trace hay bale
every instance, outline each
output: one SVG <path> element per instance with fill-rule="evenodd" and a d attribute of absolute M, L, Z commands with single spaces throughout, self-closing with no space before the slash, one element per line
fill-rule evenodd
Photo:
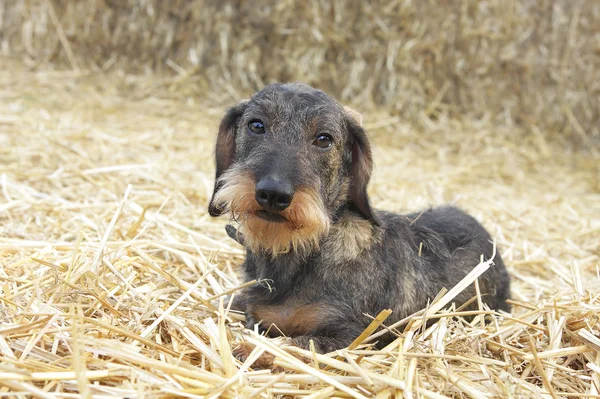
<path fill-rule="evenodd" d="M 119 68 L 134 72 L 163 71 L 184 75 L 176 90 L 194 94 L 209 92 L 239 98 L 272 81 L 298 80 L 323 88 L 345 102 L 386 110 L 413 122 L 421 122 L 423 117 L 436 119 L 443 115 L 489 118 L 500 124 L 525 126 L 528 135 L 536 128 L 549 138 L 584 147 L 597 146 L 600 139 L 600 50 L 598 38 L 600 3 L 593 0 L 507 1 L 503 0 L 431 1 L 359 0 L 341 1 L 313 0 L 300 2 L 195 0 L 191 1 L 130 0 L 124 1 L 17 0 L 0 4 L 0 40 L 3 53 L 27 58 L 32 66 L 51 62 L 74 69 L 90 67 L 100 70 Z"/>
<path fill-rule="evenodd" d="M 438 301 L 432 304 L 434 325 L 422 329 L 422 315 L 394 328 L 399 338 L 381 352 L 364 346 L 330 355 L 319 355 L 284 346 L 282 340 L 268 340 L 241 329 L 240 316 L 229 312 L 222 298 L 240 285 L 234 269 L 242 262 L 242 250 L 224 234 L 224 219 L 209 219 L 205 209 L 212 185 L 211 150 L 221 109 L 208 109 L 156 90 L 156 77 L 84 76 L 67 71 L 31 71 L 17 63 L 0 60 L 0 156 L 0 391 L 4 395 L 42 398 L 109 397 L 292 397 L 390 397 L 402 395 L 431 398 L 540 397 L 598 397 L 600 382 L 600 315 L 598 156 L 569 150 L 545 141 L 542 134 L 514 142 L 514 128 L 492 126 L 488 123 L 440 118 L 419 131 L 390 114 L 365 114 L 365 124 L 372 137 L 377 165 L 371 191 L 376 206 L 400 212 L 453 201 L 479 218 L 494 235 L 513 279 L 513 315 L 495 315 L 492 324 L 482 325 L 482 316 L 466 323 L 458 309 L 446 308 Z M 244 339 L 257 344 L 256 356 L 265 351 L 274 355 L 284 374 L 253 370 L 233 358 L 230 350 Z M 299 362 L 292 353 L 315 359 L 311 365 Z"/>

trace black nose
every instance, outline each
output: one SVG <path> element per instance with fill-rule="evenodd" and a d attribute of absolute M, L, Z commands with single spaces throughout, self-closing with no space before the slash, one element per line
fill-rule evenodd
<path fill-rule="evenodd" d="M 290 205 L 292 201 L 294 192 L 291 184 L 271 177 L 263 178 L 256 184 L 255 191 L 255 196 L 256 200 L 261 207 L 268 211 L 282 211 Z"/>

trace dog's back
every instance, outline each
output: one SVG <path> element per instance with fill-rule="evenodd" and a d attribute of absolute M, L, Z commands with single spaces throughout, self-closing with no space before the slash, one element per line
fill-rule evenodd
<path fill-rule="evenodd" d="M 432 276 L 430 284 L 440 288 L 442 281 L 448 289 L 452 287 L 462 279 L 481 259 L 488 260 L 493 256 L 493 244 L 491 236 L 480 223 L 471 216 L 456 207 L 445 206 L 407 215 L 410 222 L 408 227 L 414 234 L 416 239 L 423 243 L 421 247 L 421 255 L 429 259 L 423 266 L 430 269 L 422 274 Z M 510 279 L 500 255 L 497 251 L 493 259 L 494 265 L 478 279 L 480 290 L 485 296 L 484 301 L 492 309 L 509 311 L 510 307 L 506 301 L 510 295 Z M 456 300 L 457 303 L 463 303 L 472 298 L 475 294 L 474 286 L 470 286 L 462 292 Z M 477 308 L 476 302 L 467 308 Z"/>
<path fill-rule="evenodd" d="M 343 238 L 337 237 L 335 229 L 325 240 L 320 257 L 313 261 L 320 284 L 342 280 L 341 288 L 328 290 L 329 295 L 347 304 L 348 313 L 353 309 L 353 317 L 358 318 L 365 313 L 373 315 L 386 308 L 394 310 L 387 322 L 395 322 L 419 311 L 436 297 L 442 289 L 450 289 L 463 279 L 480 261 L 490 259 L 493 254 L 493 243 L 489 234 L 479 222 L 458 208 L 446 206 L 406 215 L 382 211 L 375 211 L 380 226 L 363 232 L 360 223 L 347 224 L 343 231 Z M 494 256 L 492 267 L 478 278 L 478 282 L 483 301 L 490 309 L 509 311 L 510 307 L 506 302 L 510 294 L 510 279 L 503 262 L 498 252 Z M 477 310 L 476 291 L 473 284 L 464 290 L 453 300 L 457 308 L 470 301 L 465 310 Z M 368 235 L 369 239 L 362 243 L 364 249 L 356 251 L 358 239 Z M 331 241 L 339 245 L 342 240 L 346 244 L 336 251 L 331 251 Z M 355 216 L 346 216 L 347 219 L 354 220 Z"/>

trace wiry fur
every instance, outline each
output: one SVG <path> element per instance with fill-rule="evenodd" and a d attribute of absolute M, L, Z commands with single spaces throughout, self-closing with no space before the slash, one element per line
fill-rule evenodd
<path fill-rule="evenodd" d="M 361 333 L 371 320 L 366 314 L 375 316 L 384 308 L 394 310 L 388 321 L 392 323 L 422 309 L 444 288 L 451 289 L 479 263 L 481 256 L 487 260 L 493 255 L 491 237 L 476 220 L 459 209 L 447 206 L 407 215 L 400 215 L 372 209 L 366 189 L 374 166 L 370 146 L 359 115 L 345 109 L 322 92 L 300 84 L 275 84 L 266 87 L 252 98 L 233 107 L 222 120 L 216 145 L 217 171 L 215 190 L 209 208 L 213 217 L 227 211 L 240 225 L 238 234 L 229 227 L 228 233 L 248 249 L 243 267 L 247 280 L 268 281 L 245 289 L 236 305 L 245 312 L 248 328 L 258 324 L 271 335 L 285 334 L 291 337 L 294 344 L 306 348 L 312 339 L 318 351 L 325 352 L 345 347 Z M 255 198 L 256 183 L 265 176 L 283 181 L 294 188 L 292 204 L 280 213 L 287 221 L 273 222 L 258 216 L 261 207 Z M 508 311 L 509 278 L 501 258 L 497 253 L 492 267 L 478 279 L 483 301 L 491 308 Z M 455 297 L 456 307 L 468 303 L 476 294 L 472 285 Z M 325 149 L 314 146 L 315 137 L 324 133 L 331 136 L 333 144 Z M 265 133 L 258 135 L 248 132 L 247 124 L 258 119 L 265 124 Z M 377 343 L 381 347 L 391 338 L 387 335 Z M 475 300 L 468 308 L 478 306 Z M 243 357 L 248 348 L 238 353 Z"/>
<path fill-rule="evenodd" d="M 320 197 L 313 190 L 301 188 L 296 191 L 291 205 L 280 214 L 288 220 L 282 223 L 272 223 L 257 217 L 255 213 L 261 209 L 255 199 L 255 179 L 247 172 L 240 171 L 239 167 L 234 166 L 220 177 L 222 184 L 214 199 L 215 205 L 230 213 L 231 217 L 239 223 L 239 233 L 245 237 L 245 244 L 248 249 L 255 252 L 263 251 L 274 256 L 292 251 L 304 254 L 309 252 L 318 247 L 320 238 L 329 230 L 329 218 L 325 211 Z"/>

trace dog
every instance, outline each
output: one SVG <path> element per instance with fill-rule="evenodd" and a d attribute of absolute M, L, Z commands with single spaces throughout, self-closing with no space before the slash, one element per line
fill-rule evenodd
<path fill-rule="evenodd" d="M 447 206 L 407 215 L 403 215 L 372 209 L 367 190 L 373 167 L 371 148 L 359 114 L 343 106 L 321 91 L 299 83 L 278 83 L 267 86 L 252 97 L 230 108 L 220 123 L 216 144 L 216 179 L 208 210 L 212 217 L 227 213 L 240 227 L 228 226 L 228 234 L 246 248 L 246 257 L 243 266 L 246 279 L 260 281 L 242 292 L 234 306 L 245 312 L 247 328 L 257 325 L 270 336 L 290 336 L 292 344 L 308 350 L 311 339 L 317 352 L 325 353 L 347 347 L 373 320 L 366 315 L 376 315 L 385 308 L 393 311 L 388 321 L 394 322 L 410 315 L 425 307 L 444 287 L 450 289 L 478 264 L 482 255 L 486 260 L 492 256 L 493 245 L 489 234 L 474 218 L 454 207 Z M 511 311 L 508 304 L 510 281 L 502 259 L 496 254 L 493 267 L 484 273 L 478 280 L 482 299 L 492 309 Z M 454 298 L 457 306 L 467 303 L 477 294 L 472 285 Z M 384 336 L 376 345 L 381 348 L 392 338 Z M 475 309 L 478 301 L 472 301 L 467 309 Z"/>

